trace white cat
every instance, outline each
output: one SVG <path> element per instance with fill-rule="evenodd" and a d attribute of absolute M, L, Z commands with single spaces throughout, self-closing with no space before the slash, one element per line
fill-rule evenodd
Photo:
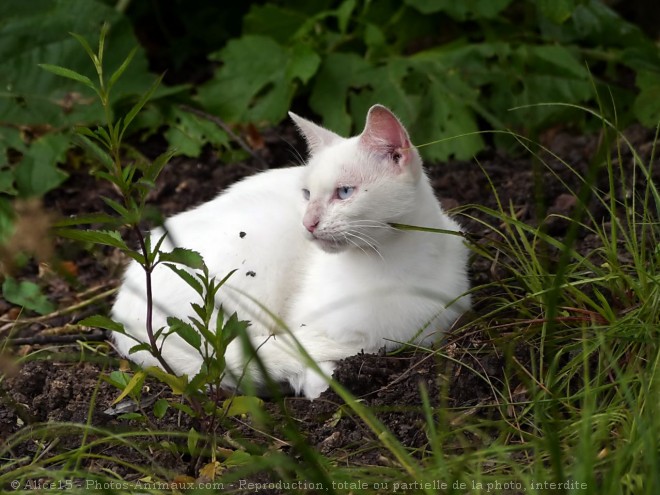
<path fill-rule="evenodd" d="M 466 269 L 468 251 L 460 236 L 394 229 L 390 222 L 457 231 L 460 227 L 442 211 L 422 167 L 421 159 L 400 122 L 387 108 L 377 104 L 369 110 L 363 132 L 358 136 L 346 139 L 294 114 L 290 114 L 308 143 L 310 157 L 307 165 L 267 171 L 239 182 L 213 200 L 165 221 L 170 236 L 162 248 L 168 250 L 176 244 L 199 252 L 217 279 L 237 269 L 216 297 L 227 315 L 237 312 L 240 319 L 252 321 L 248 331 L 252 343 L 272 380 L 290 385 L 294 392 L 315 399 L 329 384 L 312 369 L 292 344 L 290 332 L 329 377 L 338 360 L 362 352 L 372 353 L 411 342 L 427 344 L 470 306 L 469 285 Z M 165 326 L 168 315 L 185 320 L 194 313 L 189 303 L 200 301 L 192 289 L 168 268 L 158 264 L 153 273 L 153 329 Z M 127 271 L 111 315 L 141 341 L 147 341 L 144 270 L 134 261 Z M 201 367 L 201 356 L 177 335 L 170 335 L 163 346 L 163 357 L 177 373 L 195 375 Z M 228 346 L 226 357 L 228 373 L 222 384 L 234 388 L 245 366 L 240 338 Z M 145 350 L 128 355 L 136 341 L 116 333 L 113 340 L 119 352 L 143 366 L 159 365 Z M 258 387 L 265 382 L 254 363 L 247 364 L 247 374 Z M 284 330 L 262 306 L 280 318 L 291 331 Z M 154 239 L 163 233 L 156 229 Z"/>

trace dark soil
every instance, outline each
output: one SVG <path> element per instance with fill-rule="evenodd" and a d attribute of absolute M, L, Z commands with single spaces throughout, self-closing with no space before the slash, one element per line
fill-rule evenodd
<path fill-rule="evenodd" d="M 23 323 L 15 324 L 17 309 L 0 299 L 1 338 L 10 333 L 13 340 L 0 360 L 0 373 L 6 374 L 0 385 L 0 438 L 11 443 L 11 457 L 32 459 L 40 445 L 14 436 L 39 422 L 90 424 L 115 431 L 146 429 L 186 432 L 193 426 L 201 430 L 205 426 L 170 408 L 161 420 L 149 413 L 149 424 L 105 414 L 119 391 L 99 378 L 120 366 L 116 356 L 107 345 L 99 344 L 99 334 L 81 350 L 79 328 L 74 326 L 74 337 L 68 336 L 69 325 L 90 314 L 106 311 L 110 302 L 107 297 L 98 303 L 51 318 L 40 319 L 20 314 Z M 526 354 L 515 344 L 502 344 L 502 335 L 514 335 L 515 327 L 494 337 L 485 330 L 485 325 L 466 324 L 460 332 L 450 332 L 436 354 L 409 351 L 392 356 L 360 355 L 341 361 L 334 377 L 373 410 L 404 446 L 419 450 L 428 445 L 420 388 L 423 384 L 433 405 L 445 404 L 451 412 L 450 423 L 472 414 L 489 417 L 498 401 L 494 389 L 502 388 L 504 349 L 518 354 L 524 364 Z M 528 156 L 513 158 L 489 150 L 472 162 L 450 162 L 429 167 L 430 178 L 444 206 L 459 212 L 458 218 L 472 238 L 485 249 L 496 236 L 480 222 L 496 223 L 472 205 L 498 207 L 493 185 L 503 206 L 515 212 L 519 219 L 534 226 L 544 222 L 548 233 L 557 238 L 565 236 L 570 222 L 550 214 L 570 217 L 578 202 L 560 181 L 579 192 L 580 183 L 575 175 L 549 154 L 542 154 L 548 169 Z M 367 466 L 390 463 L 371 431 L 355 416 L 341 408 L 342 400 L 330 390 L 313 402 L 293 397 L 263 402 L 272 419 L 263 430 L 246 425 L 247 419 L 230 419 L 215 432 L 218 437 L 247 438 L 266 448 L 285 436 L 286 417 L 292 417 L 309 446 L 344 463 Z M 123 262 L 112 249 L 85 250 L 71 242 L 56 240 L 57 261 L 22 268 L 19 276 L 39 282 L 61 310 L 117 285 Z M 215 197 L 216 193 L 242 176 L 259 170 L 259 162 L 252 159 L 228 165 L 210 149 L 199 159 L 175 158 L 164 171 L 150 199 L 166 216 Z M 132 446 L 104 443 L 101 448 L 107 459 L 113 457 L 126 461 L 88 460 L 92 472 L 107 468 L 130 480 L 139 476 L 126 463 L 169 470 L 164 476 L 187 475 L 198 478 L 203 462 L 164 448 L 147 455 Z M 64 186 L 46 196 L 43 209 L 63 216 L 108 210 L 100 196 L 114 196 L 111 187 L 94 180 L 86 171 L 74 170 Z M 583 175 L 588 174 L 590 161 L 599 146 L 598 136 L 581 136 L 559 129 L 545 135 L 542 142 Z M 263 133 L 262 158 L 273 166 L 298 162 L 295 151 L 304 148 L 291 127 L 283 127 Z M 496 263 L 475 254 L 470 267 L 475 287 L 499 281 L 504 274 L 505 259 Z M 494 285 L 475 293 L 475 316 L 495 308 L 500 291 Z M 642 128 L 631 129 L 628 134 L 641 156 L 649 155 L 653 136 Z M 68 428 L 48 456 L 80 445 L 82 432 Z M 587 254 L 597 246 L 595 238 L 579 231 L 576 249 Z M 171 397 L 168 388 L 152 381 L 145 396 Z M 597 222 L 607 222 L 606 211 L 593 201 L 587 206 Z M 145 154 L 156 154 L 163 148 L 157 139 L 141 145 Z M 492 325 L 514 321 L 519 315 L 502 313 Z M 282 443 L 278 447 L 296 458 L 301 449 Z M 608 177 L 596 171 L 597 183 L 605 191 Z M 624 166 L 629 166 L 630 156 L 623 153 Z M 516 390 L 516 383 L 508 383 L 509 390 Z"/>

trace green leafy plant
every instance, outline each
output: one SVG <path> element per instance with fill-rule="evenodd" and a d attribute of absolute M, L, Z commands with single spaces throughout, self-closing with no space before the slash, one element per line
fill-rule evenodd
<path fill-rule="evenodd" d="M 528 106 L 539 102 L 558 101 L 577 104 L 593 101 L 592 78 L 597 77 L 597 85 L 615 93 L 619 110 L 654 126 L 659 109 L 654 99 L 660 79 L 660 58 L 656 46 L 636 27 L 621 19 L 600 0 L 551 2 L 541 0 L 456 3 L 447 1 L 365 2 L 346 0 L 315 7 L 294 1 L 253 5 L 243 20 L 243 37 L 233 40 L 210 57 L 222 63 L 214 78 L 201 86 L 196 99 L 206 108 L 230 122 L 276 122 L 284 118 L 295 96 L 303 96 L 328 127 L 344 135 L 359 128 L 368 107 L 376 101 L 387 105 L 411 125 L 411 133 L 420 142 L 434 141 L 443 136 L 456 138 L 422 150 L 428 159 L 445 160 L 450 157 L 467 160 L 485 147 L 483 128 L 509 128 L 532 135 L 553 124 L 585 121 L 585 115 L 567 106 Z M 623 67 L 636 73 L 642 92 L 634 99 L 633 93 L 617 82 L 617 70 Z M 526 106 L 524 111 L 510 112 L 511 108 Z M 496 141 L 506 142 L 504 135 L 496 135 Z M 606 60 L 605 70 L 596 68 Z"/>
<path fill-rule="evenodd" d="M 142 266 L 145 276 L 146 298 L 145 302 L 147 343 L 140 341 L 126 332 L 122 325 L 104 316 L 96 315 L 82 320 L 80 324 L 98 327 L 129 336 L 137 342 L 129 352 L 148 351 L 158 360 L 160 368 L 151 367 L 131 375 L 115 373 L 108 378 L 108 382 L 122 390 L 116 402 L 128 397 L 139 403 L 145 378 L 149 375 L 168 385 L 177 394 L 181 394 L 189 400 L 191 407 L 174 406 L 198 417 L 208 415 L 211 419 L 206 425 L 211 431 L 217 422 L 219 410 L 226 414 L 241 414 L 240 405 L 250 399 L 233 398 L 233 411 L 229 402 L 219 403 L 221 395 L 217 390 L 225 372 L 224 352 L 230 341 L 245 330 L 247 323 L 238 320 L 236 314 L 225 317 L 223 310 L 216 307 L 216 293 L 232 273 L 219 281 L 210 276 L 201 256 L 193 251 L 177 247 L 167 252 L 161 249 L 167 232 L 157 238 L 142 233 L 141 224 L 148 217 L 147 196 L 159 174 L 173 154 L 170 149 L 151 162 L 139 154 L 129 152 L 124 141 L 128 128 L 160 84 L 161 78 L 157 78 L 125 115 L 115 118 L 112 109 L 112 91 L 130 64 L 137 50 L 132 50 L 117 70 L 108 76 L 104 71 L 104 58 L 109 25 L 105 24 L 101 31 L 98 50 L 94 51 L 82 35 L 73 34 L 93 63 L 97 76 L 97 82 L 72 69 L 50 64 L 40 65 L 47 71 L 78 82 L 91 89 L 97 96 L 104 111 L 105 124 L 93 128 L 78 125 L 76 132 L 83 145 L 101 165 L 94 173 L 99 179 L 108 181 L 114 185 L 120 196 L 119 200 L 103 196 L 104 201 L 112 213 L 100 213 L 62 221 L 57 224 L 57 234 L 78 241 L 117 248 Z M 168 327 L 153 328 L 152 271 L 161 263 L 178 274 L 199 296 L 201 304 L 192 303 L 196 316 L 188 322 L 172 317 L 167 319 Z M 201 354 L 203 364 L 201 372 L 196 377 L 177 376 L 161 353 L 163 342 L 174 333 Z M 132 249 L 123 238 L 120 226 L 126 227 L 138 239 L 138 249 Z M 169 404 L 159 400 L 154 406 L 154 414 L 163 415 Z M 89 224 L 102 225 L 105 229 L 77 229 L 72 226 Z M 129 413 L 130 418 L 138 413 Z"/>

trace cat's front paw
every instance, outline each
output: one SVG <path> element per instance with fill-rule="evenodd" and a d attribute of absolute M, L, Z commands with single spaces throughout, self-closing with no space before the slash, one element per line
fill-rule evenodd
<path fill-rule="evenodd" d="M 325 376 L 321 376 L 318 372 L 310 368 L 304 370 L 299 389 L 299 393 L 308 399 L 313 400 L 319 397 L 329 386 L 329 380 L 332 376 L 332 375 L 337 363 L 328 361 L 318 363 Z"/>

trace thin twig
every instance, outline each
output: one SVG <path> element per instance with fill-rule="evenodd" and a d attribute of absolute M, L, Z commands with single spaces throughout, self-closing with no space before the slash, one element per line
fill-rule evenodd
<path fill-rule="evenodd" d="M 62 316 L 77 311 L 113 295 L 118 289 L 114 287 L 86 300 L 84 300 L 76 304 L 58 310 L 48 314 L 36 317 L 14 320 L 4 318 L 0 318 L 0 322 L 7 323 L 0 328 L 0 333 L 2 333 L 18 326 L 23 326 L 36 323 L 42 323 L 57 317 Z M 93 292 L 106 285 L 94 288 L 94 290 L 87 291 L 86 293 Z"/>
<path fill-rule="evenodd" d="M 269 164 L 260 156 L 243 140 L 236 134 L 232 130 L 223 120 L 216 116 L 187 105 L 179 105 L 179 108 L 185 111 L 206 119 L 214 123 L 229 135 L 236 143 L 253 157 L 261 166 L 261 170 L 265 170 L 269 169 Z"/>
<path fill-rule="evenodd" d="M 102 330 L 98 330 L 86 333 L 80 333 L 65 335 L 40 335 L 28 337 L 10 339 L 6 342 L 11 346 L 30 345 L 67 344 L 82 341 L 97 341 L 106 340 L 106 332 Z"/>

